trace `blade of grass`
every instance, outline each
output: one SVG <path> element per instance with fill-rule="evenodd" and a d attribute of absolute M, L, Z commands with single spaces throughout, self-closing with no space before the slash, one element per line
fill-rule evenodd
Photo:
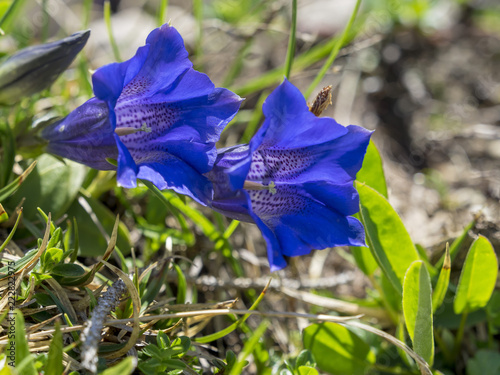
<path fill-rule="evenodd" d="M 108 34 L 112 48 L 114 56 L 118 63 L 122 61 L 118 47 L 112 31 L 111 18 L 111 9 L 110 2 L 111 1 L 107 0 L 104 3 L 104 18 Z"/>
<path fill-rule="evenodd" d="M 324 64 L 320 71 L 315 78 L 306 91 L 304 95 L 307 99 L 316 88 L 332 65 L 338 54 L 341 48 L 345 43 L 352 27 L 361 3 L 361 0 L 357 0 L 353 11 L 350 18 L 339 39 L 337 39 L 331 52 L 327 60 Z"/>
<path fill-rule="evenodd" d="M 244 143 L 248 143 L 255 133 L 261 121 L 263 114 L 262 110 L 262 106 L 268 96 L 269 92 L 266 90 L 261 93 L 254 111 L 253 110 L 252 116 L 246 127 L 240 142 Z"/>
<path fill-rule="evenodd" d="M 22 214 L 22 207 L 19 211 L 18 216 L 15 223 L 13 228 L 6 239 L 0 247 L 0 253 L 3 251 L 10 241 L 15 233 L 21 218 Z"/>
<path fill-rule="evenodd" d="M 288 48 L 285 64 L 285 77 L 289 78 L 290 76 L 292 66 L 295 53 L 296 37 L 296 33 L 297 11 L 297 0 L 292 0 L 292 19 L 289 39 Z"/>
<path fill-rule="evenodd" d="M 200 343 L 208 343 L 216 340 L 225 336 L 233 331 L 246 321 L 250 314 L 245 314 L 239 319 L 235 322 L 226 328 L 220 331 L 213 334 L 208 335 L 197 338 L 193 340 Z M 271 282 L 272 278 L 270 278 L 267 284 L 258 297 L 248 310 L 251 311 L 255 310 L 264 297 L 268 289 Z"/>
<path fill-rule="evenodd" d="M 270 321 L 264 320 L 257 328 L 249 339 L 245 344 L 242 351 L 238 357 L 238 360 L 231 370 L 230 375 L 235 375 L 242 374 L 243 367 L 246 366 L 246 359 L 254 350 L 260 339 L 266 331 Z"/>
<path fill-rule="evenodd" d="M 197 27 L 197 31 L 195 43 L 195 52 L 198 68 L 200 70 L 202 70 L 201 62 L 203 54 L 203 50 L 202 46 L 203 40 L 202 36 L 203 34 L 203 0 L 193 0 L 193 12 L 196 22 Z"/>
<path fill-rule="evenodd" d="M 158 27 L 162 26 L 165 22 L 166 13 L 167 13 L 168 4 L 168 0 L 161 0 L 160 3 L 157 18 L 157 23 Z"/>

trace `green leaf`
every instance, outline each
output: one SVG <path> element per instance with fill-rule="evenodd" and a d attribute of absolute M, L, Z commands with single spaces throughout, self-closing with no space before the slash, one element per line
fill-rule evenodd
<path fill-rule="evenodd" d="M 365 156 L 362 167 L 356 176 L 356 180 L 371 187 L 386 198 L 388 197 L 386 182 L 383 169 L 382 160 L 378 151 L 374 143 L 370 140 Z M 371 276 L 378 267 L 377 261 L 367 247 L 350 247 L 351 252 L 353 255 L 358 266 L 365 275 Z M 360 220 L 359 214 L 353 216 Z"/>
<path fill-rule="evenodd" d="M 15 342 L 10 340 L 9 344 L 14 346 L 15 356 L 16 370 L 20 373 L 24 375 L 37 375 L 38 373 L 35 368 L 34 363 L 34 357 L 30 354 L 29 348 L 26 337 L 24 318 L 20 310 L 16 310 L 12 312 L 14 313 L 8 315 L 8 319 L 15 319 Z M 9 352 L 9 347 L 7 347 L 6 351 Z M 11 315 L 15 315 L 14 317 Z"/>
<path fill-rule="evenodd" d="M 467 255 L 464 266 L 461 273 L 454 302 L 454 310 L 456 314 L 462 314 L 464 311 L 471 312 L 486 306 L 494 289 L 498 272 L 498 261 L 491 243 L 484 236 L 479 236 L 472 244 Z"/>
<path fill-rule="evenodd" d="M 52 276 L 53 275 L 58 276 L 66 278 L 77 278 L 82 276 L 85 274 L 85 270 L 79 265 L 78 264 L 66 263 L 60 263 L 62 264 L 57 264 L 51 271 Z"/>
<path fill-rule="evenodd" d="M 360 197 L 361 217 L 364 224 L 367 235 L 367 240 L 369 247 L 382 270 L 394 286 L 397 291 L 401 294 L 403 281 L 406 271 L 412 262 L 419 259 L 417 251 L 399 216 L 386 199 L 386 198 L 372 188 L 366 185 L 357 182 L 356 185 Z"/>
<path fill-rule="evenodd" d="M 311 367 L 307 366 L 299 366 L 298 369 L 298 375 L 317 375 L 319 374 L 317 370 Z"/>
<path fill-rule="evenodd" d="M 467 363 L 467 375 L 498 375 L 500 372 L 500 354 L 496 351 L 490 350 L 486 350 L 482 349 L 477 351 L 474 358 L 470 359 Z"/>
<path fill-rule="evenodd" d="M 356 176 L 356 180 L 369 186 L 378 192 L 386 198 L 388 198 L 387 186 L 381 157 L 378 150 L 372 140 L 370 140 L 363 162 L 362 167 Z"/>
<path fill-rule="evenodd" d="M 451 262 L 448 242 L 446 245 L 445 258 L 436 286 L 434 290 L 432 298 L 433 312 L 435 312 L 442 304 L 444 300 L 448 287 L 450 278 L 451 270 Z"/>
<path fill-rule="evenodd" d="M 135 367 L 135 358 L 131 356 L 127 357 L 116 365 L 103 371 L 100 375 L 128 375 L 132 373 L 134 371 Z"/>
<path fill-rule="evenodd" d="M 17 191 L 20 186 L 26 179 L 31 172 L 32 172 L 36 165 L 36 162 L 33 162 L 32 164 L 25 169 L 23 173 L 7 185 L 1 188 L 0 191 L 0 202 L 2 202 L 8 198 Z M 16 204 L 12 207 L 10 208 L 14 209 Z"/>
<path fill-rule="evenodd" d="M 177 304 L 182 304 L 186 303 L 186 297 L 187 287 L 186 278 L 183 272 L 180 267 L 176 264 L 174 264 L 174 270 L 176 271 L 177 275 L 178 282 L 177 297 Z"/>
<path fill-rule="evenodd" d="M 432 307 L 432 294 L 430 277 L 426 267 L 423 261 L 419 260 L 412 263 L 408 269 L 405 276 L 403 288 L 403 310 L 406 326 L 411 339 L 412 339 L 414 351 L 418 354 L 428 363 L 432 366 L 434 354 L 433 324 Z"/>
<path fill-rule="evenodd" d="M 325 323 L 311 325 L 304 330 L 303 336 L 304 348 L 310 350 L 317 362 L 318 369 L 335 375 L 361 375 L 366 374 L 368 370 L 375 361 L 375 356 L 370 350 L 370 346 L 357 335 L 345 327 L 334 323 L 327 322 Z"/>
<path fill-rule="evenodd" d="M 0 137 L 2 149 L 2 156 L 0 166 L 0 188 L 5 186 L 8 182 L 10 178 L 12 172 L 12 168 L 14 164 L 15 152 L 15 143 L 13 135 L 10 127 L 8 123 L 4 118 L 0 122 Z"/>
<path fill-rule="evenodd" d="M 17 192 L 8 201 L 10 207 L 15 207 L 22 198 L 26 198 L 24 205 L 24 216 L 29 220 L 33 220 L 37 218 L 37 206 L 46 212 L 51 212 L 53 220 L 65 214 L 72 203 L 75 199 L 86 175 L 88 169 L 84 165 L 69 161 L 65 163 L 50 155 L 44 154 L 38 158 L 38 162 L 34 170 L 26 179 L 26 183 L 23 183 Z"/>
<path fill-rule="evenodd" d="M 60 321 L 57 321 L 55 325 L 55 331 L 49 349 L 47 360 L 47 364 L 45 367 L 45 374 L 62 374 L 64 369 L 62 361 L 63 359 L 63 346 L 62 335 L 60 327 L 61 325 Z"/>

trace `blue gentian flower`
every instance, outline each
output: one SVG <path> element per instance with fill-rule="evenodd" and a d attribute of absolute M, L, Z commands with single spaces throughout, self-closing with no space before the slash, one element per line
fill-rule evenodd
<path fill-rule="evenodd" d="M 126 62 L 109 64 L 97 70 L 92 77 L 95 96 L 60 121 L 51 125 L 42 132 L 42 137 L 49 141 L 47 151 L 101 170 L 117 169 L 117 182 L 127 188 L 135 187 L 137 178 L 149 180 L 160 189 L 172 189 L 205 204 L 212 198 L 211 184 L 203 174 L 211 170 L 217 155 L 215 145 L 222 131 L 239 109 L 241 98 L 228 90 L 215 87 L 206 75 L 193 70 L 181 37 L 175 28 L 165 25 L 150 32 L 145 46 L 139 48 L 135 56 Z M 110 163 L 109 159 L 117 160 L 117 168 Z"/>
<path fill-rule="evenodd" d="M 305 100 L 298 89 L 286 80 L 267 98 L 262 109 L 266 118 L 262 126 L 248 145 L 241 145 L 219 150 L 214 169 L 207 174 L 214 187 L 213 209 L 235 219 L 256 223 L 265 238 L 271 270 L 275 271 L 286 266 L 285 256 L 295 256 L 307 254 L 313 250 L 342 245 L 365 246 L 364 228 L 358 220 L 350 216 L 359 211 L 359 198 L 353 183 L 362 163 L 370 138 L 371 132 L 361 127 L 352 125 L 345 127 L 330 118 L 319 118 L 310 112 Z"/>

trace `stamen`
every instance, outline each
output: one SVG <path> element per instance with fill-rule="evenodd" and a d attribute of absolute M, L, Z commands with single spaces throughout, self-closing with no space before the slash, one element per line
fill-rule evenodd
<path fill-rule="evenodd" d="M 141 127 L 142 128 L 124 127 L 117 128 L 116 127 L 115 132 L 118 136 L 123 136 L 137 133 L 138 132 L 143 132 L 150 133 L 152 130 L 152 128 L 147 126 L 147 123 L 144 122 Z"/>
<path fill-rule="evenodd" d="M 246 190 L 253 190 L 257 191 L 262 190 L 266 190 L 270 191 L 272 195 L 276 194 L 277 190 L 274 181 L 270 181 L 269 185 L 264 185 L 261 183 L 253 181 L 251 181 L 245 180 L 243 188 Z"/>

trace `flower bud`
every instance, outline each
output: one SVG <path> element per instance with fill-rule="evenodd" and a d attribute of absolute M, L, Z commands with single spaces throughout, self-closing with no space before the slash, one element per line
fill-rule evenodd
<path fill-rule="evenodd" d="M 12 56 L 0 64 L 0 103 L 5 104 L 13 104 L 19 101 L 23 97 L 29 96 L 48 88 L 71 63 L 87 42 L 90 34 L 90 30 L 78 32 L 58 41 L 36 46 L 25 48 Z"/>

